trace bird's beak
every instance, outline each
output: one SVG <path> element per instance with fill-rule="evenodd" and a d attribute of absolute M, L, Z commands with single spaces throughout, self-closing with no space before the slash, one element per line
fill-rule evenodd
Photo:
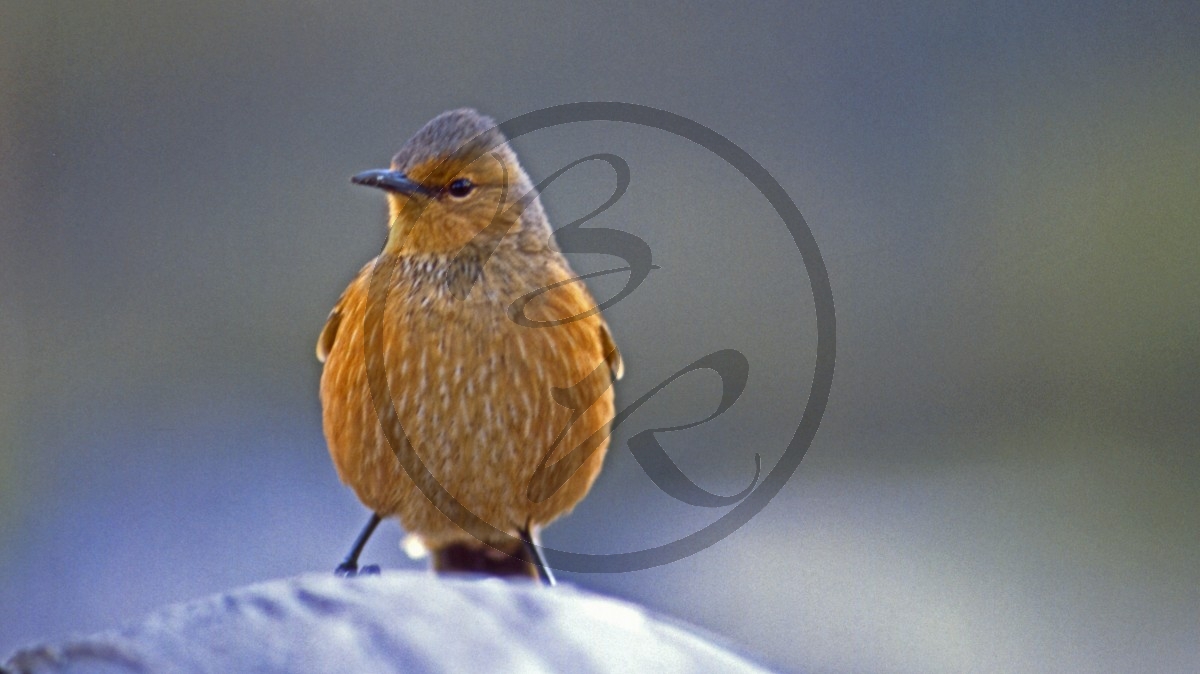
<path fill-rule="evenodd" d="M 395 170 L 377 169 L 363 172 L 353 176 L 350 181 L 356 184 L 380 188 L 386 191 L 407 195 L 418 193 L 429 195 L 431 191 L 419 183 L 408 178 L 404 173 Z"/>

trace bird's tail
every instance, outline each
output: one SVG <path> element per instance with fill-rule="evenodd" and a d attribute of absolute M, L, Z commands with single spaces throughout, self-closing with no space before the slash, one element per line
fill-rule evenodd
<path fill-rule="evenodd" d="M 523 577 L 540 580 L 550 585 L 554 584 L 553 578 L 533 546 L 521 540 L 514 540 L 511 544 L 492 547 L 476 542 L 458 542 L 449 544 L 431 552 L 432 569 L 438 573 L 467 573 L 509 577 Z"/>

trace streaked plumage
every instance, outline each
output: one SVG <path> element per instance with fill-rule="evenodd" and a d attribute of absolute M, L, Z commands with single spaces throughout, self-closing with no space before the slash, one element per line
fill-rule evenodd
<path fill-rule="evenodd" d="M 509 313 L 514 301 L 531 292 L 576 276 L 554 244 L 542 207 L 515 156 L 494 130 L 481 138 L 500 145 L 471 163 L 468 141 L 495 124 L 471 110 L 456 110 L 438 116 L 407 142 L 391 167 L 416 183 L 416 193 L 390 193 L 389 238 L 381 257 L 396 264 L 383 315 L 383 360 L 398 421 L 432 474 L 458 502 L 496 528 L 515 536 L 521 528 L 534 530 L 570 510 L 586 494 L 602 465 L 613 409 L 611 377 L 621 375 L 621 358 L 599 313 L 550 327 L 527 327 L 514 322 Z M 411 483 L 385 439 L 367 387 L 364 356 L 365 318 L 374 259 L 362 268 L 335 306 L 317 344 L 318 356 L 325 364 L 320 387 L 325 433 L 337 473 L 367 507 L 385 517 L 394 517 L 433 552 L 452 544 L 474 544 L 470 536 L 440 513 Z M 539 504 L 528 497 L 536 468 L 566 428 L 549 462 L 553 463 L 594 435 L 595 448 L 565 484 Z M 536 321 L 555 321 L 587 313 L 596 305 L 581 280 L 557 286 L 526 305 L 525 316 Z M 466 177 L 474 187 L 466 198 L 451 197 L 445 186 Z M 498 213 L 506 232 L 488 227 Z M 572 424 L 573 407 L 584 411 Z"/>

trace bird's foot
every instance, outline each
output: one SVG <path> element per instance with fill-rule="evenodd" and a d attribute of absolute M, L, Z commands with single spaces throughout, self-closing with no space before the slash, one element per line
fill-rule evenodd
<path fill-rule="evenodd" d="M 367 565 L 360 568 L 355 563 L 349 562 L 344 562 L 336 568 L 334 572 L 336 576 L 346 578 L 360 576 L 381 575 L 381 570 L 379 565 Z"/>

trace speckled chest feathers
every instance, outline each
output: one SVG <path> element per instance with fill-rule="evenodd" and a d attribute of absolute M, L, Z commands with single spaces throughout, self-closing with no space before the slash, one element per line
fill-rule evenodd
<path fill-rule="evenodd" d="M 512 320 L 512 303 L 533 290 L 562 283 L 525 305 L 523 314 L 532 321 L 559 321 L 590 312 L 595 303 L 558 252 L 546 247 L 534 252 L 503 247 L 486 259 L 469 255 L 415 254 L 381 260 L 391 263 L 380 341 L 395 418 L 425 465 L 452 498 L 500 531 L 511 533 L 523 527 L 539 527 L 572 508 L 587 493 L 603 461 L 613 409 L 611 374 L 619 370 L 619 355 L 598 313 L 550 326 L 533 326 Z M 406 475 L 385 436 L 367 385 L 365 346 L 368 295 L 373 273 L 385 273 L 375 260 L 366 265 L 341 298 L 321 336 L 319 351 L 327 357 L 321 383 L 325 431 L 337 472 L 366 505 L 382 515 L 397 516 L 405 529 L 434 549 L 468 535 L 436 509 Z M 545 458 L 557 471 L 537 473 Z M 530 499 L 531 485 L 543 500 Z M 535 475 L 549 483 L 535 486 Z"/>

